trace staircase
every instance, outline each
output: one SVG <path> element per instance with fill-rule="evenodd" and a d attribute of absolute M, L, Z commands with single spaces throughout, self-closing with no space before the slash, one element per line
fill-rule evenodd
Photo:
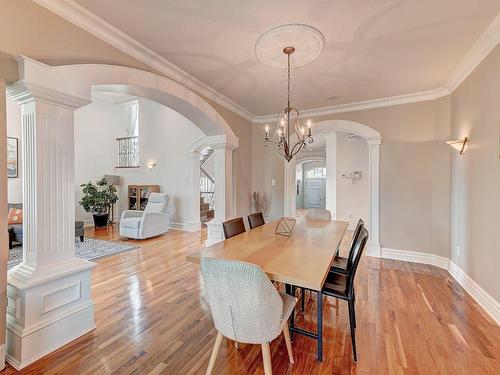
<path fill-rule="evenodd" d="M 209 149 L 207 153 L 203 154 L 200 163 L 200 220 L 203 225 L 214 218 L 215 200 L 215 180 L 211 175 L 209 171 L 204 168 L 207 164 L 211 158 L 213 154 L 213 149 Z"/>

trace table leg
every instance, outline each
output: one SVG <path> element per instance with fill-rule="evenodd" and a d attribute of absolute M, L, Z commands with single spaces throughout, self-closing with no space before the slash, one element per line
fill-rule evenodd
<path fill-rule="evenodd" d="M 322 361 L 323 355 L 323 344 L 322 340 L 323 322 L 323 315 L 322 292 L 321 290 L 317 292 L 317 359 L 318 361 Z"/>
<path fill-rule="evenodd" d="M 292 329 L 291 333 L 290 331 L 291 336 L 291 340 L 293 341 L 294 331 L 293 332 L 294 325 L 295 307 L 292 311 L 290 318 L 289 317 L 290 326 Z M 294 298 L 296 294 L 296 287 L 292 285 L 291 288 L 291 294 Z"/>

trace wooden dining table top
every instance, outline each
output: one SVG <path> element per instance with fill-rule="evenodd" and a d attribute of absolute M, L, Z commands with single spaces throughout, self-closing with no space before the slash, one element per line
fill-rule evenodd
<path fill-rule="evenodd" d="M 296 224 L 290 237 L 274 234 L 279 220 L 274 221 L 213 245 L 202 250 L 186 256 L 187 260 L 193 263 L 199 263 L 202 257 L 210 257 L 248 262 L 260 266 L 268 276 L 272 280 L 317 291 L 321 290 L 335 256 L 335 252 L 341 241 L 348 226 L 348 222 L 312 219 L 304 215 L 296 217 Z"/>

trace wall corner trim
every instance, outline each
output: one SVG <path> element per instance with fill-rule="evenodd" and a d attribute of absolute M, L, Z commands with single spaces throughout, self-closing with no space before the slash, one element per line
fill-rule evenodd
<path fill-rule="evenodd" d="M 399 250 L 387 248 L 382 248 L 380 254 L 380 258 L 411 262 L 436 266 L 447 271 L 462 287 L 486 312 L 499 326 L 500 324 L 500 302 L 495 299 L 489 294 L 463 270 L 451 260 L 447 258 L 432 254 L 411 251 Z"/>

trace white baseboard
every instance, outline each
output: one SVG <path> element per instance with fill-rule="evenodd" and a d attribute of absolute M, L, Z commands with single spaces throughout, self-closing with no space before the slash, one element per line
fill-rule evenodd
<path fill-rule="evenodd" d="M 201 229 L 201 223 L 199 220 L 198 222 L 188 223 L 181 223 L 171 222 L 169 226 L 173 229 L 182 230 L 192 232 L 197 231 Z"/>
<path fill-rule="evenodd" d="M 381 248 L 380 255 L 381 258 L 397 260 L 424 264 L 436 266 L 447 271 L 491 317 L 500 326 L 500 302 L 495 299 L 490 295 L 457 265 L 447 258 L 432 254 L 400 250 L 385 248 Z"/>
<path fill-rule="evenodd" d="M 5 367 L 5 344 L 1 344 L 3 345 L 0 345 L 0 371 L 4 369 Z"/>

